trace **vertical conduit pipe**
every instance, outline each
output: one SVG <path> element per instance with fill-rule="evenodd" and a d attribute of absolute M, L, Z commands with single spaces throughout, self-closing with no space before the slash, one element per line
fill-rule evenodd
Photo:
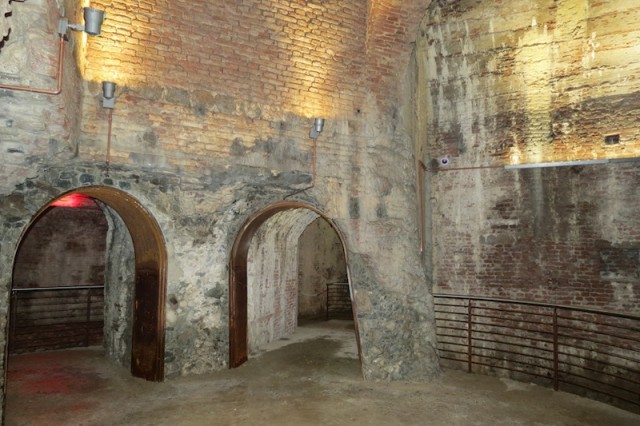
<path fill-rule="evenodd" d="M 424 253 L 425 247 L 425 234 L 424 230 L 425 224 L 424 225 L 425 219 L 424 192 L 424 184 L 425 172 L 427 169 L 424 163 L 420 160 L 418 160 L 417 171 L 417 180 L 418 178 L 417 187 L 418 197 L 417 197 L 419 205 L 418 208 L 419 215 L 418 222 L 419 246 L 419 252 L 421 256 Z"/>
<path fill-rule="evenodd" d="M 57 95 L 61 93 L 62 87 L 62 78 L 63 72 L 65 43 L 64 39 L 64 35 L 60 35 L 58 61 L 58 65 L 56 77 L 56 89 L 48 89 L 38 88 L 30 86 L 23 86 L 0 84 L 0 89 L 29 92 L 36 93 L 52 95 Z"/>
<path fill-rule="evenodd" d="M 108 118 L 108 133 L 107 138 L 106 161 L 106 175 L 109 176 L 110 166 L 111 154 L 110 156 L 111 146 L 112 124 L 113 109 L 109 109 Z"/>
<path fill-rule="evenodd" d="M 310 189 L 314 188 L 316 179 L 316 173 L 317 143 L 317 139 L 312 139 L 312 181 L 310 186 L 301 189 L 293 192 L 283 197 L 283 201 L 292 196 Z"/>

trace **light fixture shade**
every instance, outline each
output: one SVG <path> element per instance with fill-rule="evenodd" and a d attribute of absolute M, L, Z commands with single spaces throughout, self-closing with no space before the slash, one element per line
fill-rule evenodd
<path fill-rule="evenodd" d="M 313 125 L 310 130 L 309 135 L 309 137 L 313 139 L 317 139 L 322 131 L 324 126 L 325 119 L 323 118 L 315 118 L 314 121 Z"/>
<path fill-rule="evenodd" d="M 102 107 L 112 109 L 115 107 L 115 97 L 116 83 L 108 81 L 103 81 L 102 84 L 103 97 L 102 102 Z"/>
<path fill-rule="evenodd" d="M 113 98 L 115 94 L 116 84 L 113 82 L 107 81 L 103 81 L 102 83 L 103 97 L 106 99 L 111 99 Z"/>
<path fill-rule="evenodd" d="M 84 7 L 83 10 L 85 25 L 84 31 L 87 33 L 94 36 L 99 35 L 101 31 L 101 27 L 104 17 L 104 11 L 93 8 L 88 7 Z"/>

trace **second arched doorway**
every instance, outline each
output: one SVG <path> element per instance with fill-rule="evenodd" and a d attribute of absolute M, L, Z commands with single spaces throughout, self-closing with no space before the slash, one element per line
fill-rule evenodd
<path fill-rule="evenodd" d="M 297 262 L 297 257 L 291 255 L 290 250 L 283 248 L 297 245 L 297 243 L 287 243 L 287 239 L 297 239 L 309 224 L 321 217 L 335 231 L 340 242 L 342 254 L 346 260 L 347 269 L 346 273 L 348 282 L 348 261 L 343 237 L 337 226 L 317 209 L 304 203 L 284 201 L 274 204 L 263 209 L 248 219 L 244 224 L 237 235 L 233 246 L 230 258 L 229 311 L 229 364 L 231 368 L 238 367 L 248 359 L 249 350 L 248 337 L 249 333 L 248 290 L 250 278 L 251 261 L 250 257 L 252 242 L 256 236 L 263 233 L 264 225 L 271 229 L 271 233 L 282 240 L 273 254 L 273 260 L 277 263 L 288 263 Z M 353 315 L 358 354 L 360 355 L 359 337 L 354 306 Z M 288 268 L 276 266 L 275 277 L 285 273 Z M 290 316 L 298 314 L 290 312 L 280 320 L 287 322 Z M 351 286 L 349 285 L 350 300 L 354 301 Z M 275 300 L 276 304 L 286 304 L 286 300 L 279 301 Z M 286 282 L 296 277 L 283 277 Z"/>

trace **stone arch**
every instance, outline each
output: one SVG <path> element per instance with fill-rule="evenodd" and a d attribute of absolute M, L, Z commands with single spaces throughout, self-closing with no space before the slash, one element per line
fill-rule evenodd
<path fill-rule="evenodd" d="M 135 276 L 132 327 L 131 372 L 133 376 L 156 382 L 164 380 L 165 314 L 167 254 L 163 235 L 157 221 L 139 201 L 129 194 L 118 189 L 101 186 L 87 186 L 68 191 L 51 200 L 36 213 L 20 237 L 18 245 L 25 237 L 31 226 L 50 209 L 55 201 L 73 194 L 81 194 L 97 200 L 108 206 L 118 214 L 128 229 L 133 244 L 135 261 Z"/>
<path fill-rule="evenodd" d="M 281 201 L 264 208 L 250 217 L 241 227 L 235 239 L 230 256 L 229 271 L 229 364 L 231 369 L 239 366 L 248 360 L 248 347 L 247 336 L 248 322 L 247 295 L 248 273 L 248 255 L 252 239 L 260 227 L 269 219 L 280 213 L 289 211 L 299 213 L 298 219 L 307 225 L 313 220 L 309 219 L 320 217 L 330 224 L 340 239 L 346 260 L 348 281 L 351 283 L 349 268 L 349 260 L 344 237 L 342 233 L 335 223 L 324 215 L 320 210 L 310 205 L 295 201 Z M 353 308 L 355 331 L 359 357 L 361 358 L 360 344 L 355 301 L 351 284 L 350 286 L 351 296 Z"/>

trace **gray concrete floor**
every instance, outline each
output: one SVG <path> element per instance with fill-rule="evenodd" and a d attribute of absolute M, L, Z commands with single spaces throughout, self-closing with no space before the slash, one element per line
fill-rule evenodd
<path fill-rule="evenodd" d="M 640 425 L 640 416 L 594 401 L 530 384 L 448 370 L 432 383 L 383 383 L 365 382 L 361 378 L 352 326 L 349 322 L 331 321 L 299 327 L 295 335 L 258 352 L 242 367 L 206 375 L 172 378 L 163 383 L 151 383 L 130 377 L 128 371 L 106 363 L 99 348 L 79 349 L 14 356 L 10 357 L 5 422 L 9 425 L 342 425 Z"/>

